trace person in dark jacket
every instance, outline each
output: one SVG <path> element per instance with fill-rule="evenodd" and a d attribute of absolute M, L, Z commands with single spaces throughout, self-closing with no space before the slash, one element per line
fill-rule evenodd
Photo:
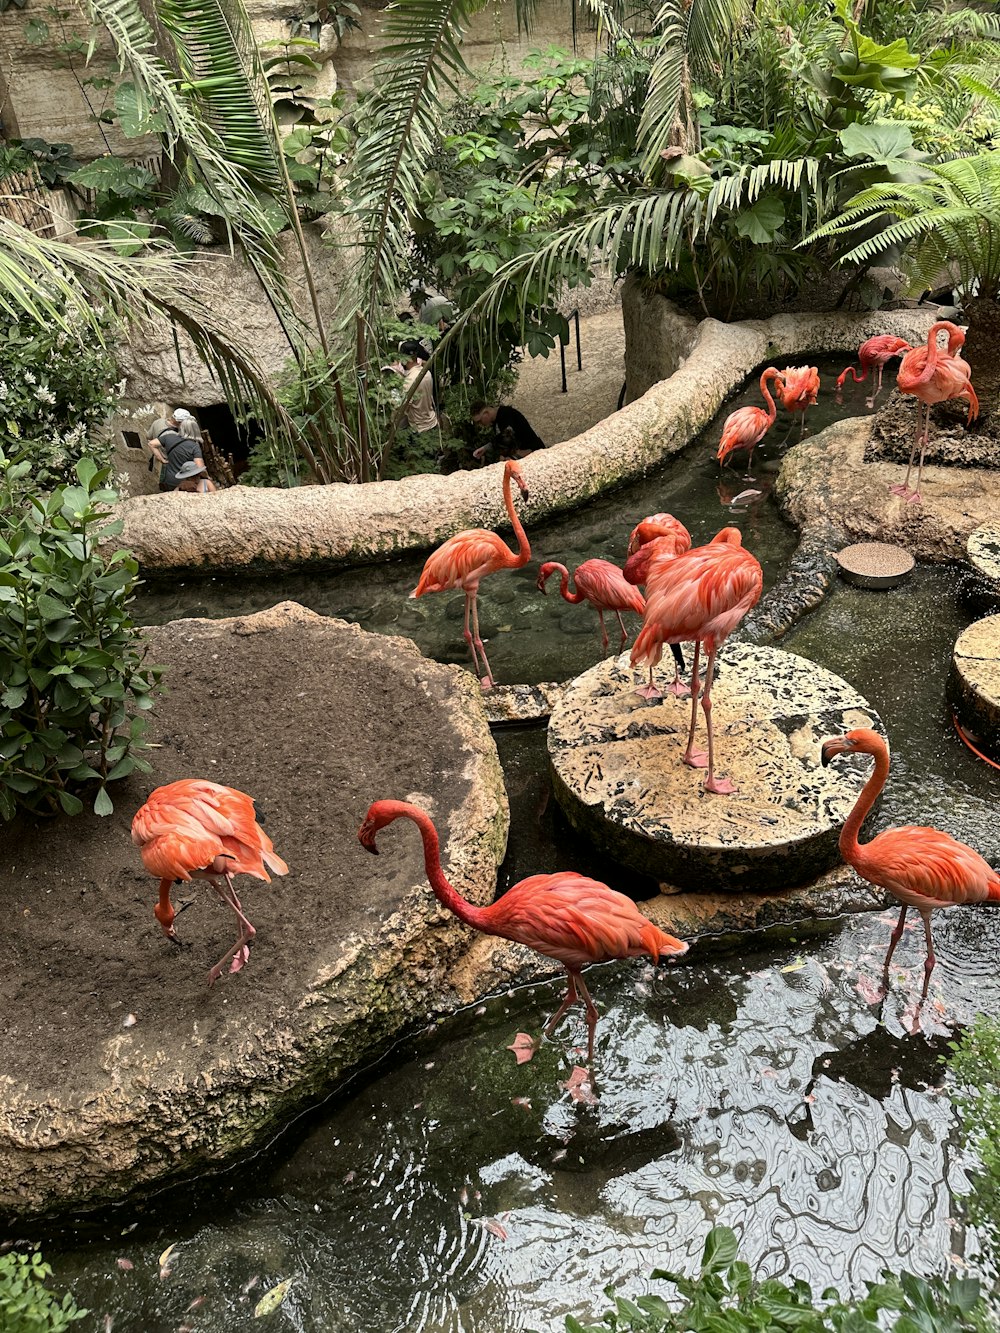
<path fill-rule="evenodd" d="M 493 428 L 494 438 L 491 443 L 472 451 L 475 458 L 483 458 L 492 453 L 501 458 L 522 458 L 529 453 L 546 446 L 527 420 L 518 410 L 508 405 L 490 406 L 480 401 L 471 405 L 470 413 L 473 423 L 482 428 Z"/>
<path fill-rule="evenodd" d="M 153 458 L 161 463 L 159 486 L 160 491 L 174 491 L 178 483 L 177 474 L 186 462 L 196 462 L 201 469 L 205 466 L 201 451 L 202 447 L 199 441 L 183 437 L 178 427 L 177 418 L 171 414 L 167 419 L 166 427 L 147 441 Z M 156 421 L 154 427 L 162 423 Z"/>

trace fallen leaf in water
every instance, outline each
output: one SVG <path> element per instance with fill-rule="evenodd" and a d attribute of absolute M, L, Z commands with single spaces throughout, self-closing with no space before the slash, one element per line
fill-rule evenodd
<path fill-rule="evenodd" d="M 126 1236 L 136 1229 L 139 1224 L 136 1222 L 123 1229 L 121 1233 L 122 1236 Z"/>
<path fill-rule="evenodd" d="M 531 1100 L 527 1097 L 522 1096 L 518 1097 L 512 1098 L 512 1104 L 527 1109 L 531 1109 Z"/>
<path fill-rule="evenodd" d="M 507 1228 L 495 1218 L 481 1218 L 476 1221 L 482 1228 L 501 1240 L 506 1240 L 508 1235 Z"/>
<path fill-rule="evenodd" d="M 192 1300 L 187 1308 L 186 1313 L 193 1311 L 201 1307 L 204 1303 L 206 1299 L 206 1295 L 200 1295 Z"/>
<path fill-rule="evenodd" d="M 556 1163 L 564 1159 L 567 1155 L 567 1151 L 565 1148 L 557 1151 L 552 1155 L 551 1162 Z"/>
<path fill-rule="evenodd" d="M 268 1315 L 273 1312 L 281 1305 L 287 1294 L 292 1283 L 292 1279 L 286 1279 L 269 1290 L 259 1301 L 254 1310 L 254 1318 L 260 1318 Z"/>
<path fill-rule="evenodd" d="M 538 1049 L 538 1043 L 531 1035 L 523 1032 L 518 1032 L 512 1044 L 508 1045 L 505 1049 L 512 1051 L 515 1055 L 518 1066 L 530 1061 Z"/>
<path fill-rule="evenodd" d="M 801 956 L 797 956 L 796 960 L 792 963 L 782 967 L 778 970 L 783 974 L 800 970 L 805 967 L 805 962 Z"/>
<path fill-rule="evenodd" d="M 171 1244 L 163 1251 L 159 1257 L 158 1263 L 160 1268 L 165 1267 L 169 1262 L 173 1254 L 176 1247 L 175 1244 Z"/>
<path fill-rule="evenodd" d="M 510 632 L 512 629 L 512 625 L 508 624 L 497 627 L 497 632 Z"/>
<path fill-rule="evenodd" d="M 132 1261 L 123 1257 L 119 1257 L 117 1260 L 118 1267 L 123 1271 L 130 1271 L 135 1267 Z"/>
<path fill-rule="evenodd" d="M 581 1066 L 575 1066 L 568 1080 L 558 1085 L 569 1093 L 573 1101 L 595 1106 L 598 1099 L 594 1092 L 589 1071 Z"/>

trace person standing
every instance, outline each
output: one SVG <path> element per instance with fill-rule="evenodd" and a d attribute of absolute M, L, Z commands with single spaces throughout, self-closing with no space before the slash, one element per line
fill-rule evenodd
<path fill-rule="evenodd" d="M 196 462 L 201 469 L 205 467 L 200 444 L 197 440 L 184 438 L 178 428 L 178 421 L 173 413 L 167 419 L 167 428 L 149 439 L 148 446 L 153 457 L 161 463 L 159 486 L 160 491 L 171 491 L 177 488 L 177 473 L 185 463 Z M 154 426 L 160 423 L 155 421 Z"/>
<path fill-rule="evenodd" d="M 415 436 L 420 436 L 439 429 L 438 417 L 434 406 L 432 377 L 428 371 L 423 377 L 403 410 L 408 426 Z M 405 359 L 403 367 L 403 385 L 404 399 L 420 375 L 428 355 L 421 343 L 416 340 L 406 340 L 399 345 L 399 350 Z"/>
<path fill-rule="evenodd" d="M 476 426 L 487 429 L 492 428 L 495 435 L 491 443 L 480 447 L 473 451 L 473 456 L 481 459 L 494 450 L 500 458 L 522 458 L 535 450 L 547 447 L 521 412 L 508 405 L 490 406 L 481 400 L 471 405 L 470 416 Z"/>

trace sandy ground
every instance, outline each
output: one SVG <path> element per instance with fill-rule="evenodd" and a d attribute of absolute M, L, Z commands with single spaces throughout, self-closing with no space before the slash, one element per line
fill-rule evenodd
<path fill-rule="evenodd" d="M 575 326 L 570 320 L 570 342 L 566 350 L 567 393 L 561 393 L 560 357 L 557 348 L 546 358 L 527 358 L 522 364 L 512 404 L 525 415 L 546 444 L 554 444 L 574 437 L 614 412 L 625 376 L 625 339 L 621 308 L 616 308 L 580 318 L 580 335 L 582 370 L 577 371 Z"/>

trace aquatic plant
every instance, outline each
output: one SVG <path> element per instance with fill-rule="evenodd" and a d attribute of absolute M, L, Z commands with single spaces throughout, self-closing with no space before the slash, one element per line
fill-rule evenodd
<path fill-rule="evenodd" d="M 952 1055 L 946 1059 L 952 1074 L 961 1086 L 953 1098 L 962 1125 L 964 1143 L 979 1158 L 979 1167 L 971 1172 L 971 1190 L 963 1205 L 968 1218 L 978 1229 L 983 1246 L 995 1266 L 1000 1258 L 1000 1020 L 990 1015 L 980 1014 L 972 1027 L 964 1032 L 959 1040 L 950 1044 Z"/>

